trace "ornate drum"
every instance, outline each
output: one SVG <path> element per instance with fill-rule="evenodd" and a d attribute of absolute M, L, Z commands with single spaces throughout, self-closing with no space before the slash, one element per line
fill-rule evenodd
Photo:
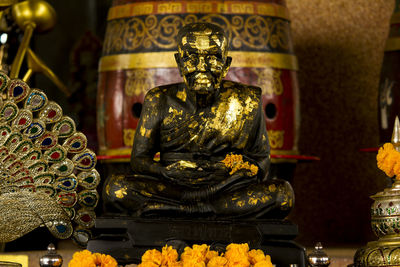
<path fill-rule="evenodd" d="M 386 42 L 386 44 L 380 79 L 379 92 L 379 102 L 378 100 L 379 111 L 380 142 L 382 143 L 391 138 L 394 120 L 395 122 L 395 117 L 399 115 L 400 103 L 400 28 L 400 1 L 396 0 L 395 10 L 391 18 L 389 36 Z"/>
<path fill-rule="evenodd" d="M 175 39 L 179 29 L 185 24 L 200 21 L 205 21 L 217 24 L 224 28 L 230 37 L 230 55 L 233 59 L 232 65 L 226 79 L 232 80 L 261 87 L 263 92 L 263 104 L 272 153 L 278 155 L 297 155 L 297 132 L 299 125 L 298 85 L 296 76 L 297 60 L 293 53 L 288 12 L 283 0 L 225 1 L 221 0 L 205 1 L 153 1 L 115 0 L 109 11 L 103 54 L 99 65 L 98 104 L 98 127 L 100 154 L 105 155 L 122 157 L 130 154 L 134 134 L 139 117 L 143 100 L 147 90 L 159 85 L 182 81 L 173 56 L 177 46 Z"/>

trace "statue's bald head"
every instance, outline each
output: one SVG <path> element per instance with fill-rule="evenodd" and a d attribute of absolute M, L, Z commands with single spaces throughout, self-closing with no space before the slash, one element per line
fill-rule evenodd
<path fill-rule="evenodd" d="M 195 23 L 189 24 L 183 27 L 178 33 L 177 39 L 179 52 L 186 50 L 196 50 L 201 51 L 205 50 L 214 51 L 219 50 L 225 57 L 228 49 L 228 38 L 226 34 L 222 28 L 214 24 L 202 22 L 203 23 Z"/>
<path fill-rule="evenodd" d="M 180 30 L 177 37 L 178 51 L 175 56 L 180 72 L 188 88 L 195 91 L 200 94 L 208 94 L 213 92 L 219 88 L 221 80 L 225 77 L 229 68 L 231 62 L 231 58 L 227 56 L 228 39 L 222 28 L 216 25 L 209 23 L 193 23 L 185 26 Z"/>

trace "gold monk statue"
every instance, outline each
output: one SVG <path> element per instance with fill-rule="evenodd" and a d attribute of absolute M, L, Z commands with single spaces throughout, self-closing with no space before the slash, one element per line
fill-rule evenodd
<path fill-rule="evenodd" d="M 178 51 L 175 58 L 184 82 L 156 87 L 150 90 L 146 95 L 136 132 L 131 157 L 132 175 L 114 175 L 107 180 L 103 194 L 106 212 L 142 217 L 152 216 L 226 218 L 270 218 L 281 219 L 287 216 L 293 204 L 293 191 L 289 183 L 281 180 L 267 178 L 270 161 L 270 151 L 262 105 L 260 88 L 230 81 L 222 80 L 227 73 L 232 59 L 227 56 L 228 48 L 228 39 L 221 27 L 208 23 L 194 23 L 184 26 L 178 33 Z M 161 153 L 159 161 L 154 159 L 157 152 Z"/>

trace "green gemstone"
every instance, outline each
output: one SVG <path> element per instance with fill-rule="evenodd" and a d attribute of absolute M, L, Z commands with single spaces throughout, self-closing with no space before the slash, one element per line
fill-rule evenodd
<path fill-rule="evenodd" d="M 30 133 L 33 134 L 37 132 L 39 130 L 35 127 L 33 128 L 31 128 Z"/>
<path fill-rule="evenodd" d="M 64 172 L 68 170 L 68 167 L 65 165 L 63 165 L 58 168 L 58 169 L 60 172 Z"/>
<path fill-rule="evenodd" d="M 90 176 L 84 179 L 84 181 L 88 183 L 93 183 L 94 179 L 92 176 Z"/>

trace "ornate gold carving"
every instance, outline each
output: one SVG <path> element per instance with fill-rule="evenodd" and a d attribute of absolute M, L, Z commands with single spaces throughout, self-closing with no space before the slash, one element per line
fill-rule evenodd
<path fill-rule="evenodd" d="M 271 68 L 264 68 L 262 69 L 255 69 L 254 71 L 257 73 L 258 77 L 257 85 L 261 87 L 263 96 L 264 95 L 280 95 L 282 94 L 284 89 L 283 86 L 282 82 L 280 78 L 282 72 L 279 70 Z"/>
<path fill-rule="evenodd" d="M 208 14 L 200 18 L 192 14 L 183 16 L 175 15 L 158 16 L 150 15 L 145 18 L 133 17 L 127 20 L 113 20 L 108 23 L 106 35 L 104 53 L 109 54 L 133 51 L 140 47 L 147 49 L 153 48 L 168 49 L 172 49 L 176 47 L 176 37 L 179 29 L 186 24 L 196 22 L 208 22 L 216 24 L 224 28 L 232 42 L 232 49 L 239 49 L 245 47 L 253 49 L 291 50 L 289 36 L 289 29 L 288 22 L 282 19 L 262 16 L 258 15 L 242 16 L 236 15 L 229 18 L 225 16 L 217 14 Z"/>
<path fill-rule="evenodd" d="M 153 5 L 151 4 L 143 3 L 142 5 L 138 5 L 133 8 L 133 10 L 134 14 L 139 15 L 144 15 L 153 13 Z"/>
<path fill-rule="evenodd" d="M 149 15 L 154 13 L 153 3 L 148 3 L 144 2 L 146 3 L 134 4 L 129 4 L 110 8 L 107 19 L 110 20 L 127 17 L 145 15 Z"/>
<path fill-rule="evenodd" d="M 213 6 L 212 3 L 208 2 L 188 2 L 187 5 L 186 9 L 188 13 L 211 13 L 212 11 Z"/>
<path fill-rule="evenodd" d="M 255 15 L 245 18 L 241 16 L 234 16 L 232 19 L 232 31 L 234 36 L 232 40 L 233 48 L 239 48 L 245 45 L 251 48 L 261 49 L 269 46 L 273 48 L 289 49 L 289 35 L 287 31 L 285 25 L 287 22 L 283 20 L 264 17 L 258 15 Z"/>
<path fill-rule="evenodd" d="M 131 147 L 133 144 L 134 137 L 135 133 L 135 129 L 123 129 L 123 136 L 124 142 L 124 146 Z"/>
<path fill-rule="evenodd" d="M 287 8 L 283 8 L 282 6 L 278 6 L 269 4 L 258 4 L 257 6 L 256 13 L 260 15 L 269 16 L 280 17 L 286 19 L 290 18 L 289 17 Z"/>
<path fill-rule="evenodd" d="M 251 3 L 232 3 L 231 8 L 232 13 L 250 14 L 254 14 L 254 5 Z"/>
<path fill-rule="evenodd" d="M 178 13 L 182 12 L 182 3 L 177 3 L 171 2 L 173 3 L 162 3 L 158 4 L 157 9 L 158 13 Z"/>
<path fill-rule="evenodd" d="M 155 84 L 152 73 L 153 74 L 151 70 L 135 69 L 134 70 L 130 70 L 126 71 L 127 79 L 126 78 L 125 89 L 125 94 L 128 96 L 138 96 L 146 94 L 147 91 L 152 88 L 155 87 Z"/>
<path fill-rule="evenodd" d="M 268 133 L 270 145 L 271 148 L 274 149 L 282 148 L 284 144 L 284 131 L 282 130 L 267 130 Z"/>
<path fill-rule="evenodd" d="M 217 8 L 217 13 L 222 13 L 220 14 L 228 13 L 229 9 L 229 7 L 227 3 L 218 3 Z"/>
<path fill-rule="evenodd" d="M 169 2 L 163 1 L 145 2 L 131 3 L 123 5 L 118 5 L 110 8 L 108 16 L 109 21 L 116 19 L 142 15 L 148 15 L 156 13 L 155 10 L 159 13 L 206 13 L 233 14 L 250 14 L 277 17 L 288 19 L 288 11 L 286 7 L 281 5 L 248 1 L 230 1 L 226 2 L 210 1 L 179 1 L 175 0 L 172 4 Z"/>

